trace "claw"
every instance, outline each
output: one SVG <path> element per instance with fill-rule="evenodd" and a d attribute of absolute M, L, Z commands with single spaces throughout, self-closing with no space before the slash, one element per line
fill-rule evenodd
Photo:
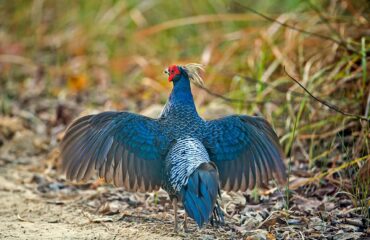
<path fill-rule="evenodd" d="M 184 218 L 184 223 L 183 224 L 184 232 L 188 232 L 187 223 L 187 214 L 185 211 Z"/>

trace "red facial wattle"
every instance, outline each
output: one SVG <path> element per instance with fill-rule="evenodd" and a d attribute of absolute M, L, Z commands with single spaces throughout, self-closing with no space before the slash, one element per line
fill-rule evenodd
<path fill-rule="evenodd" d="M 179 69 L 176 65 L 172 65 L 174 66 L 170 66 L 168 69 L 169 76 L 168 79 L 169 82 L 173 81 L 174 77 L 175 77 L 179 74 L 181 73 Z"/>

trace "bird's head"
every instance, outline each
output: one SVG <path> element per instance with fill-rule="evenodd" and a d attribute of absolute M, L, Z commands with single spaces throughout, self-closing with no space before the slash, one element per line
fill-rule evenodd
<path fill-rule="evenodd" d="M 203 81 L 200 75 L 200 71 L 203 71 L 203 68 L 201 64 L 191 63 L 184 66 L 174 65 L 169 66 L 165 71 L 165 72 L 168 76 L 168 81 L 171 82 L 171 81 L 175 83 L 181 79 L 181 75 L 186 77 L 192 82 L 197 85 L 199 85 L 203 86 Z"/>
<path fill-rule="evenodd" d="M 175 81 L 179 80 L 182 73 L 182 69 L 181 66 L 173 65 L 171 66 L 169 66 L 165 71 L 166 74 L 168 74 L 168 80 L 169 82 L 174 81 Z"/>

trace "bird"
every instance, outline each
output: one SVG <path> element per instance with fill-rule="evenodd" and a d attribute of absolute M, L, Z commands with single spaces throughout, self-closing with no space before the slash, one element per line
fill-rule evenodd
<path fill-rule="evenodd" d="M 174 230 L 178 229 L 177 205 L 180 201 L 185 209 L 184 222 L 184 231 L 187 227 L 187 216 L 194 219 L 199 228 L 214 220 L 223 221 L 223 216 L 217 200 L 220 198 L 220 191 L 244 191 L 260 186 L 266 186 L 271 179 L 283 184 L 287 178 L 283 152 L 277 135 L 270 124 L 263 117 L 236 114 L 212 120 L 203 120 L 197 111 L 191 89 L 191 83 L 203 86 L 204 82 L 201 76 L 204 66 L 194 63 L 184 65 L 171 65 L 165 71 L 173 87 L 167 102 L 158 118 L 152 118 L 134 113 L 122 111 L 108 111 L 81 117 L 74 121 L 67 129 L 61 143 L 61 168 L 68 180 L 75 181 L 89 180 L 94 173 L 104 180 L 128 191 L 151 192 L 163 189 L 168 193 L 174 209 Z"/>

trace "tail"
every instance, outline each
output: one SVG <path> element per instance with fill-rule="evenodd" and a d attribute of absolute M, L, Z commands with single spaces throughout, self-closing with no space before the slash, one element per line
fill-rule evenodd
<path fill-rule="evenodd" d="M 218 181 L 219 181 L 218 172 L 215 166 L 210 162 L 206 162 L 199 165 L 190 176 L 187 183 L 181 190 L 181 194 L 183 205 L 187 214 L 196 221 L 199 227 L 203 227 L 203 224 L 208 223 L 211 217 L 216 204 L 217 196 L 219 190 L 219 186 Z"/>

